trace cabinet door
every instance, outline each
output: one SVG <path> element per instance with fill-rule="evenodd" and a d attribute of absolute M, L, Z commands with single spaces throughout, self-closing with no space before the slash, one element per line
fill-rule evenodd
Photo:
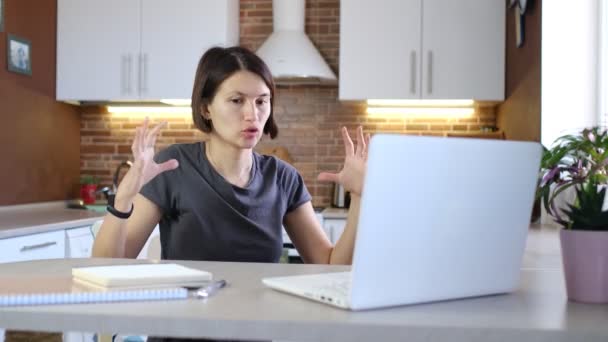
<path fill-rule="evenodd" d="M 330 238 L 331 242 L 335 245 L 341 236 L 345 228 L 346 223 L 346 219 L 327 219 L 327 217 L 324 221 L 324 230 L 329 233 Z"/>
<path fill-rule="evenodd" d="M 238 2 L 234 0 L 144 0 L 142 6 L 142 37 L 141 68 L 142 99 L 191 99 L 193 83 L 198 62 L 203 53 L 212 46 L 238 45 L 238 27 L 239 13 Z"/>
<path fill-rule="evenodd" d="M 161 253 L 160 236 L 159 225 L 157 224 L 151 234 L 148 238 L 137 257 L 137 259 L 157 259 L 157 260 L 161 258 Z"/>
<path fill-rule="evenodd" d="M 421 23 L 421 0 L 349 0 L 341 1 L 340 28 L 340 54 L 339 97 L 343 100 L 372 99 L 399 99 L 420 98 L 420 73 Z"/>
<path fill-rule="evenodd" d="M 57 43 L 57 100 L 107 100 L 132 99 L 137 96 L 136 78 L 137 54 L 140 49 L 139 39 L 140 29 L 139 13 L 141 0 L 58 0 Z"/>
<path fill-rule="evenodd" d="M 93 234 L 90 226 L 86 226 L 84 227 L 68 229 L 66 231 L 66 258 L 87 258 L 91 257 L 93 243 L 94 241 Z"/>
<path fill-rule="evenodd" d="M 505 0 L 423 0 L 423 8 L 422 51 L 423 55 L 422 78 L 422 97 L 432 99 L 457 99 L 504 100 L 505 28 Z"/>

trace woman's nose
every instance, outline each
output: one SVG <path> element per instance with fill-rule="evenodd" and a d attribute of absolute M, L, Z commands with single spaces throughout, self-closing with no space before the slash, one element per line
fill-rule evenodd
<path fill-rule="evenodd" d="M 257 117 L 257 109 L 254 101 L 247 101 L 244 107 L 243 111 L 244 111 L 243 115 L 245 120 L 250 121 L 254 121 Z"/>

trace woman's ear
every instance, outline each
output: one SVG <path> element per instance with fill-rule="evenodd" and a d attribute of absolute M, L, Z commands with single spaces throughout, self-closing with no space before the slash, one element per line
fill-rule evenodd
<path fill-rule="evenodd" d="M 210 120 L 210 114 L 208 110 L 208 106 L 205 104 L 201 104 L 200 107 L 200 111 L 199 111 L 201 116 L 206 120 Z"/>

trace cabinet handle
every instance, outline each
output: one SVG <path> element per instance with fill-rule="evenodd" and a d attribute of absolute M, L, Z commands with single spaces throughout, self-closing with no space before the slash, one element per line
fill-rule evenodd
<path fill-rule="evenodd" d="M 143 83 L 142 87 L 143 93 L 147 93 L 148 89 L 147 85 L 148 83 L 148 77 L 147 73 L 148 67 L 148 57 L 147 53 L 144 53 L 143 56 Z"/>
<path fill-rule="evenodd" d="M 128 90 L 127 79 L 128 69 L 127 62 L 128 64 L 127 56 L 122 54 L 121 59 L 121 94 L 125 94 Z"/>
<path fill-rule="evenodd" d="M 56 240 L 51 242 L 46 242 L 38 244 L 25 246 L 21 247 L 20 250 L 22 252 L 38 249 L 47 247 L 52 246 L 57 244 Z"/>
<path fill-rule="evenodd" d="M 412 50 L 410 54 L 410 91 L 412 94 L 416 94 L 416 73 L 417 75 L 416 68 L 416 51 Z"/>
<path fill-rule="evenodd" d="M 143 86 L 143 54 L 140 53 L 138 56 L 138 95 L 141 95 Z"/>
<path fill-rule="evenodd" d="M 127 94 L 131 94 L 132 88 L 132 55 L 130 54 L 128 55 L 127 64 Z"/>
<path fill-rule="evenodd" d="M 427 69 L 428 67 L 427 74 L 427 90 L 428 94 L 431 94 L 433 89 L 432 85 L 433 77 L 433 53 L 430 49 L 428 52 L 428 60 Z"/>

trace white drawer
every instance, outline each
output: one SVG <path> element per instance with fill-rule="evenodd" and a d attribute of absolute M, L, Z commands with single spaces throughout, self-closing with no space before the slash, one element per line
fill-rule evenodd
<path fill-rule="evenodd" d="M 161 251 L 160 238 L 159 225 L 156 225 L 153 231 L 147 240 L 145 244 L 140 252 L 137 257 L 137 259 L 155 259 L 157 260 L 161 258 Z"/>
<path fill-rule="evenodd" d="M 90 226 L 84 226 L 86 227 L 75 228 L 66 230 L 66 258 L 86 258 L 91 257 L 93 242 L 93 236 L 92 231 Z"/>
<path fill-rule="evenodd" d="M 0 239 L 0 262 L 12 262 L 32 260 L 42 259 L 61 258 L 65 258 L 65 234 L 62 229 L 57 231 L 49 232 L 16 237 L 12 238 Z"/>
<path fill-rule="evenodd" d="M 74 228 L 70 228 L 65 230 L 66 236 L 66 238 L 73 238 L 77 237 L 88 236 L 93 237 L 92 229 L 91 226 L 81 226 L 83 227 Z"/>
<path fill-rule="evenodd" d="M 324 227 L 327 233 L 329 234 L 331 242 L 335 245 L 344 231 L 346 223 L 346 219 L 327 219 L 327 217 L 324 221 Z"/>

